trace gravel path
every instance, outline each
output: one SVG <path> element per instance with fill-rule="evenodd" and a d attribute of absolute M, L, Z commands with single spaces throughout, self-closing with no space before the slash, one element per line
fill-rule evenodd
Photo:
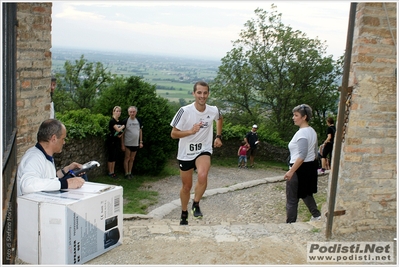
<path fill-rule="evenodd" d="M 310 265 L 307 261 L 306 247 L 308 242 L 325 242 L 325 232 L 320 230 L 324 222 L 308 222 L 308 218 L 299 218 L 298 223 L 290 224 L 285 224 L 285 181 L 268 183 L 236 191 L 212 195 L 202 199 L 200 204 L 205 217 L 201 220 L 189 220 L 189 226 L 179 226 L 180 204 L 161 219 L 133 219 L 124 221 L 124 244 L 86 263 L 90 265 L 132 265 L 143 264 L 156 265 L 160 264 L 173 265 L 191 265 L 195 264 L 218 265 L 282 265 Z M 241 169 L 217 167 L 212 167 L 209 175 L 208 190 L 227 187 L 233 185 L 255 180 L 283 175 L 285 171 L 273 169 L 264 170 L 258 169 Z M 159 203 L 148 208 L 148 214 L 167 203 L 179 201 L 180 179 L 177 175 L 155 182 L 148 183 L 143 187 L 159 192 Z M 342 236 L 335 236 L 329 241 L 392 241 L 396 235 L 393 231 L 371 230 L 353 233 Z M 319 176 L 319 194 L 326 194 L 328 175 Z"/>
<path fill-rule="evenodd" d="M 270 183 L 266 183 L 242 190 L 238 190 L 231 192 L 204 197 L 200 203 L 201 209 L 204 215 L 203 220 L 206 220 L 208 224 L 219 223 L 223 221 L 241 223 L 285 223 L 285 181 Z M 208 178 L 208 185 L 207 190 L 218 188 L 222 188 L 241 183 L 270 177 L 283 176 L 285 171 L 278 169 L 237 169 L 229 167 L 211 167 Z M 147 213 L 166 203 L 179 199 L 179 193 L 181 186 L 181 181 L 179 176 L 173 176 L 157 182 L 144 184 L 144 187 L 158 192 L 158 196 L 159 202 L 147 209 Z M 178 219 L 180 215 L 180 208 L 177 208 L 163 218 L 167 219 Z M 322 177 L 319 183 L 320 193 L 325 193 L 327 184 L 327 175 Z M 197 179 L 197 177 L 194 173 L 192 193 Z M 191 208 L 191 200 L 189 206 Z"/>
<path fill-rule="evenodd" d="M 248 188 L 204 197 L 201 201 L 201 209 L 204 214 L 204 219 L 192 221 L 189 216 L 189 226 L 179 226 L 180 209 L 179 205 L 161 219 L 130 219 L 124 220 L 124 231 L 123 244 L 84 264 L 101 266 L 108 265 L 191 265 L 195 264 L 218 265 L 282 265 L 309 265 L 306 259 L 306 252 L 307 242 L 325 242 L 325 232 L 320 230 L 323 226 L 323 221 L 317 222 L 308 222 L 308 214 L 303 218 L 298 218 L 298 223 L 290 224 L 285 224 L 285 181 L 262 184 Z M 272 177 L 283 176 L 285 171 L 276 169 L 239 169 L 223 167 L 211 167 L 208 179 L 208 190 L 222 188 L 246 182 Z M 179 192 L 181 185 L 180 176 L 173 176 L 158 181 L 144 184 L 143 188 L 159 192 L 158 203 L 149 207 L 147 213 L 173 201 L 179 200 Z M 370 230 L 357 232 L 340 236 L 333 236 L 330 241 L 392 241 L 396 235 L 394 231 Z M 319 176 L 319 194 L 327 194 L 327 185 L 328 175 Z M 197 180 L 195 175 L 193 185 Z"/>

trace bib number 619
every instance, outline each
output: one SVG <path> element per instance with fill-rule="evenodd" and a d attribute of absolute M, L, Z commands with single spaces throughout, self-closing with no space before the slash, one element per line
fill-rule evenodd
<path fill-rule="evenodd" d="M 190 144 L 189 146 L 189 150 L 192 151 L 197 151 L 202 149 L 202 143 L 197 143 L 199 144 Z"/>

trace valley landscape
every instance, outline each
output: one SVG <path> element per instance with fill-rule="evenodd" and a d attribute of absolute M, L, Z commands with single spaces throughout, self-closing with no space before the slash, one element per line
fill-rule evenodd
<path fill-rule="evenodd" d="M 126 77 L 133 76 L 138 76 L 143 78 L 146 82 L 156 85 L 157 94 L 173 102 L 178 102 L 180 98 L 188 101 L 192 100 L 191 93 L 195 82 L 201 80 L 208 82 L 212 81 L 216 77 L 220 61 L 205 60 L 192 58 L 180 57 L 164 55 L 150 55 L 129 53 L 74 49 L 70 48 L 52 48 L 52 74 L 64 72 L 64 63 L 69 60 L 73 65 L 75 60 L 79 60 L 82 55 L 90 62 L 101 62 L 105 68 L 113 74 Z"/>

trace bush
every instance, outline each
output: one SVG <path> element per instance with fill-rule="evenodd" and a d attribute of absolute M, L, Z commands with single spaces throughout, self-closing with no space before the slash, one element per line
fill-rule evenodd
<path fill-rule="evenodd" d="M 92 114 L 89 109 L 82 109 L 78 110 L 74 110 L 68 111 L 62 114 L 58 113 L 56 115 L 57 119 L 61 121 L 66 127 L 67 131 L 67 138 L 72 139 L 83 139 L 89 136 L 97 136 L 105 138 L 108 130 L 108 126 L 109 118 L 101 114 Z"/>
<path fill-rule="evenodd" d="M 250 131 L 252 129 L 247 126 L 229 123 L 224 122 L 223 129 L 223 139 L 227 140 L 235 138 L 239 138 L 240 140 L 244 140 L 246 133 Z M 275 146 L 285 148 L 288 146 L 288 143 L 284 141 L 280 138 L 278 133 L 270 131 L 266 126 L 259 124 L 258 125 L 258 133 L 259 139 L 268 143 Z M 248 126 L 252 128 L 252 125 Z"/>
<path fill-rule="evenodd" d="M 177 143 L 170 137 L 171 128 L 170 123 L 173 117 L 174 113 L 167 100 L 157 95 L 155 85 L 150 84 L 138 76 L 132 76 L 127 78 L 119 77 L 115 79 L 112 85 L 101 93 L 95 107 L 97 112 L 105 115 L 109 113 L 108 122 L 112 115 L 113 106 L 120 106 L 122 109 L 120 120 L 128 117 L 127 109 L 131 106 L 137 106 L 137 118 L 141 120 L 143 127 L 143 148 L 138 150 L 133 167 L 133 172 L 139 174 L 156 174 L 162 171 L 167 161 L 171 156 L 171 154 L 175 154 L 177 149 Z"/>

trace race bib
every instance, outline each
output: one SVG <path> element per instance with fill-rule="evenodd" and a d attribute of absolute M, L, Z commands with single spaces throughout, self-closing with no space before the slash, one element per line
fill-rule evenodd
<path fill-rule="evenodd" d="M 187 146 L 186 151 L 188 156 L 192 155 L 199 154 L 202 149 L 203 146 L 202 143 L 188 143 Z"/>

